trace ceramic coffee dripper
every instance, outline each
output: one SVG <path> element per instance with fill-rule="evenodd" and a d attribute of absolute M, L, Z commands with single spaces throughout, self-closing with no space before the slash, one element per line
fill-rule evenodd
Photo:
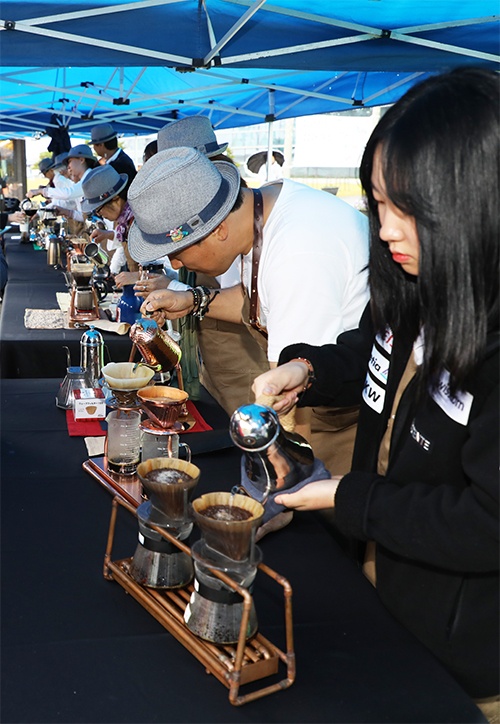
<path fill-rule="evenodd" d="M 102 375 L 107 385 L 112 392 L 113 396 L 108 402 L 109 406 L 114 407 L 139 407 L 140 403 L 137 397 L 138 391 L 150 384 L 155 371 L 143 365 L 137 365 L 131 362 L 125 362 L 115 363 L 111 362 L 102 367 Z"/>

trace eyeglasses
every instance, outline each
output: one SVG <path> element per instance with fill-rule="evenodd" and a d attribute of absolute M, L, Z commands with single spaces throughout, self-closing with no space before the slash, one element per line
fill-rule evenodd
<path fill-rule="evenodd" d="M 109 201 L 94 210 L 94 214 L 100 217 L 102 217 L 101 213 L 104 208 L 109 204 Z"/>

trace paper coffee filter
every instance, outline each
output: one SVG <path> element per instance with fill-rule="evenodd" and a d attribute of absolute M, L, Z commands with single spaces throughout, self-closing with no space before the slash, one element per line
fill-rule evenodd
<path fill-rule="evenodd" d="M 226 492 L 215 492 L 203 495 L 192 502 L 192 507 L 195 520 L 207 545 L 214 550 L 235 561 L 244 561 L 250 556 L 255 531 L 264 516 L 264 509 L 261 504 L 249 497 L 239 494 L 234 494 Z M 232 519 L 234 520 L 215 519 L 204 514 L 203 510 L 216 505 L 245 509 L 251 513 L 251 517 L 246 520 Z"/>
<path fill-rule="evenodd" d="M 181 403 L 187 401 L 189 397 L 188 393 L 180 389 L 164 385 L 155 385 L 157 386 L 144 387 L 137 396 L 144 402 L 150 401 L 157 404 L 176 402 L 180 402 Z"/>
<path fill-rule="evenodd" d="M 148 385 L 155 373 L 154 370 L 142 365 L 137 366 L 132 362 L 124 362 L 114 363 L 112 362 L 105 365 L 102 369 L 102 373 L 107 384 L 111 389 L 126 390 L 137 390 Z"/>
<path fill-rule="evenodd" d="M 264 515 L 264 507 L 257 501 L 247 496 L 239 494 L 233 494 L 229 492 L 213 492 L 205 494 L 194 500 L 192 504 L 194 509 L 198 513 L 202 513 L 203 510 L 213 505 L 225 505 L 238 507 L 248 511 L 252 514 L 252 518 L 247 520 L 254 520 Z"/>
<path fill-rule="evenodd" d="M 185 473 L 194 479 L 198 479 L 200 475 L 200 469 L 195 465 L 186 461 L 176 458 L 156 457 L 158 458 L 151 458 L 139 464 L 137 468 L 138 475 L 141 480 L 150 472 L 155 469 L 164 468 L 178 470 Z"/>
<path fill-rule="evenodd" d="M 149 495 L 152 505 L 159 509 L 169 518 L 173 520 L 184 520 L 188 514 L 188 503 L 193 491 L 199 480 L 200 470 L 197 466 L 176 458 L 165 458 L 161 457 L 149 459 L 139 464 L 137 470 L 138 476 L 145 490 Z M 189 476 L 189 480 L 176 482 L 154 481 L 146 477 L 151 471 L 160 469 L 179 471 Z"/>

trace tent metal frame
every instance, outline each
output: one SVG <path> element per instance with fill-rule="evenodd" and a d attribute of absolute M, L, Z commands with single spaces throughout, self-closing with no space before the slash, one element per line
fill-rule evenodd
<path fill-rule="evenodd" d="M 393 102 L 409 85 L 427 74 L 459 64 L 476 63 L 500 68 L 500 53 L 492 53 L 492 30 L 500 24 L 500 15 L 487 12 L 495 7 L 490 0 L 479 0 L 460 12 L 478 11 L 478 17 L 456 17 L 455 2 L 441 0 L 451 17 L 448 21 L 408 24 L 411 14 L 395 11 L 391 28 L 340 19 L 337 3 L 318 3 L 324 14 L 309 12 L 306 1 L 274 0 L 163 0 L 109 1 L 101 7 L 89 3 L 85 9 L 36 16 L 37 2 L 24 3 L 6 0 L 2 7 L 7 17 L 0 19 L 0 42 L 16 52 L 15 32 L 41 41 L 44 50 L 53 41 L 68 41 L 70 50 L 81 49 L 76 61 L 71 51 L 71 68 L 56 68 L 47 53 L 47 67 L 23 67 L 23 54 L 18 53 L 11 66 L 0 72 L 0 137 L 17 137 L 42 132 L 49 126 L 50 115 L 57 112 L 73 133 L 87 134 L 96 121 L 120 123 L 121 133 L 153 133 L 170 120 L 192 114 L 208 114 L 215 128 L 256 124 L 304 114 L 334 111 Z M 139 44 L 96 37 L 88 33 L 88 20 L 96 27 L 101 19 L 119 24 L 122 12 L 157 10 L 165 28 L 180 17 L 198 33 L 203 56 L 197 59 L 169 48 L 182 49 L 183 44 L 165 36 L 166 48 L 146 48 Z M 366 59 L 366 41 L 385 52 L 393 46 L 400 58 L 405 46 L 414 54 L 405 71 L 388 72 L 379 67 L 359 68 L 355 46 Z M 264 47 L 254 50 L 252 44 L 262 28 L 283 28 L 286 22 L 294 24 L 293 38 L 305 37 L 305 43 L 282 44 L 283 33 L 277 41 L 270 32 Z M 336 67 L 317 52 L 344 47 L 350 55 L 345 67 Z M 414 67 L 415 53 L 413 47 L 439 52 L 439 60 L 429 60 L 430 67 Z M 109 51 L 104 65 L 87 65 L 91 48 Z M 458 37 L 464 44 L 454 43 L 452 29 L 478 29 L 480 39 L 472 41 L 470 32 Z M 158 78 L 154 92 L 147 80 L 154 69 Z M 87 32 L 74 32 L 68 23 L 87 28 Z M 32 18 L 16 19 L 16 8 L 20 15 L 33 12 Z M 480 46 L 483 35 L 490 38 L 486 48 Z M 366 83 L 367 76 L 376 77 L 376 85 Z M 296 57 L 297 67 L 289 67 L 290 57 Z M 99 71 L 98 81 L 89 71 Z M 81 69 L 76 81 L 74 68 Z M 112 24 L 105 27 L 109 37 Z"/>

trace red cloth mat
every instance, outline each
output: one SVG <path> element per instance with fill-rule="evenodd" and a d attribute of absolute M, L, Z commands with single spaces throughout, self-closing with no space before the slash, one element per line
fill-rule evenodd
<path fill-rule="evenodd" d="M 186 404 L 189 413 L 195 421 L 195 425 L 182 433 L 194 432 L 209 431 L 213 429 L 204 419 L 201 415 L 192 401 L 188 400 Z"/>
<path fill-rule="evenodd" d="M 75 420 L 73 410 L 66 410 L 66 419 L 68 432 L 69 436 L 81 436 L 86 437 L 105 436 L 106 432 L 101 425 L 101 420 L 95 419 L 89 419 Z"/>
<path fill-rule="evenodd" d="M 68 432 L 69 436 L 78 436 L 89 437 L 102 436 L 106 435 L 106 425 L 105 421 L 94 419 L 75 420 L 74 415 L 72 410 L 66 410 L 66 419 Z M 186 404 L 190 416 L 194 421 L 194 425 L 181 433 L 209 431 L 213 429 L 203 418 L 192 401 L 188 400 Z M 104 427 L 100 424 L 104 422 Z"/>

